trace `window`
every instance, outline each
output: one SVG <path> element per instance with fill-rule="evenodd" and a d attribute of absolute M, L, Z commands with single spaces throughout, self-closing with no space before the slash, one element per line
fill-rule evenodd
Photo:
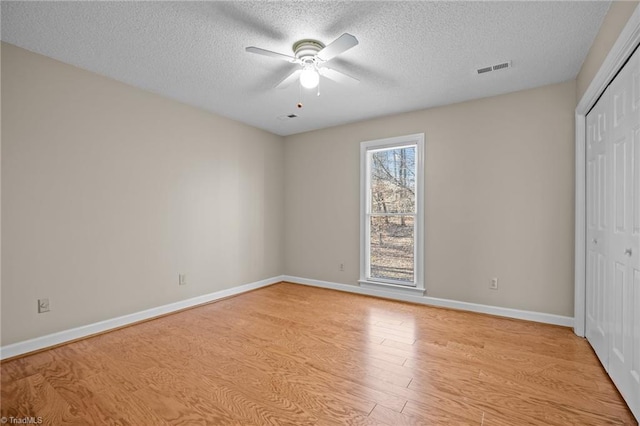
<path fill-rule="evenodd" d="M 423 265 L 424 214 L 423 207 L 423 192 L 424 134 L 417 134 L 392 138 L 361 142 L 361 248 L 360 285 L 364 287 L 399 291 L 420 294 L 424 294 Z"/>

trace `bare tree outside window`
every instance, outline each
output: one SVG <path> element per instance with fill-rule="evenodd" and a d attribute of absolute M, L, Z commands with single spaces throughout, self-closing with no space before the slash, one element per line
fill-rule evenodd
<path fill-rule="evenodd" d="M 388 279 L 413 283 L 415 276 L 414 257 L 414 243 L 416 203 L 416 150 L 415 146 L 376 150 L 370 153 L 370 216 L 370 278 Z"/>

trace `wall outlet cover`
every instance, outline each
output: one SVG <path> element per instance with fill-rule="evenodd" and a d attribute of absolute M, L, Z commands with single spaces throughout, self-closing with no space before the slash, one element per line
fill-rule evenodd
<path fill-rule="evenodd" d="M 38 299 L 38 313 L 50 312 L 50 307 L 49 300 L 48 298 L 44 298 L 42 299 Z"/>

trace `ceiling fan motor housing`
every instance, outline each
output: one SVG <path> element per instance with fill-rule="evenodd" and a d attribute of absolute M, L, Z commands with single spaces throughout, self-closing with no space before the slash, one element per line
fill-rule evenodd
<path fill-rule="evenodd" d="M 311 39 L 303 39 L 294 43 L 292 48 L 295 54 L 295 57 L 304 63 L 315 62 L 316 58 L 316 54 L 326 46 L 323 43 L 319 41 Z"/>

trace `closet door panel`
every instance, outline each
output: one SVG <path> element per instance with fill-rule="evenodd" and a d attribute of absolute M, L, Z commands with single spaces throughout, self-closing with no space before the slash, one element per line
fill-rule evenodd
<path fill-rule="evenodd" d="M 586 335 L 603 365 L 608 368 L 610 330 L 609 318 L 609 297 L 608 290 L 610 278 L 610 268 L 607 255 L 609 231 L 610 169 L 608 158 L 607 142 L 610 132 L 609 93 L 605 92 L 597 104 L 587 116 L 587 252 Z"/>
<path fill-rule="evenodd" d="M 610 86 L 612 114 L 611 139 L 608 144 L 611 162 L 613 183 L 611 204 L 613 225 L 610 231 L 610 244 L 607 257 L 613 268 L 612 288 L 610 289 L 611 331 L 609 363 L 609 373 L 620 392 L 636 415 L 640 412 L 640 335 L 640 253 L 639 210 L 640 186 L 638 170 L 640 163 L 640 91 L 640 51 L 636 51 L 630 60 L 620 72 Z"/>

